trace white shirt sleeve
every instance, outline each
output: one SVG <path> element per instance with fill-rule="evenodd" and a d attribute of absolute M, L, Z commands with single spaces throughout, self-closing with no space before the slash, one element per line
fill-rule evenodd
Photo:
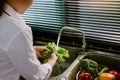
<path fill-rule="evenodd" d="M 35 51 L 32 44 L 33 42 L 30 35 L 26 33 L 20 32 L 16 34 L 11 41 L 8 48 L 7 52 L 8 56 L 10 59 L 12 63 L 15 67 L 17 72 L 27 80 L 47 80 L 49 77 L 51 73 L 52 69 L 52 67 L 48 64 L 41 64 L 37 58 Z"/>

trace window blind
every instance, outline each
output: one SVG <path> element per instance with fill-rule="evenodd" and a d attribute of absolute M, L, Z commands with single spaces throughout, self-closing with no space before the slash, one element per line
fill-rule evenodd
<path fill-rule="evenodd" d="M 35 0 L 33 5 L 32 6 L 23 16 L 25 19 L 28 25 L 29 25 L 33 28 L 31 29 L 42 31 L 40 32 L 45 32 L 58 33 L 61 28 L 65 26 L 73 27 L 78 29 L 79 30 L 85 31 L 86 39 L 87 41 L 90 40 L 93 42 L 96 41 L 95 45 L 99 45 L 99 43 L 104 42 L 99 47 L 103 49 L 106 46 L 110 48 L 108 49 L 112 49 L 113 47 L 113 45 L 115 45 L 114 49 L 116 49 L 116 44 L 117 46 L 117 50 L 119 50 L 120 44 L 120 0 Z M 77 33 L 70 31 L 66 31 L 65 33 L 68 37 L 68 35 L 71 37 L 77 37 L 78 40 L 79 38 L 79 33 Z M 74 38 L 68 38 L 67 40 L 68 44 L 69 42 L 72 43 L 70 40 Z M 71 34 L 75 33 L 74 34 L 74 35 Z M 105 45 L 108 44 L 110 45 Z M 66 38 L 65 36 L 64 38 Z M 91 44 L 90 45 L 91 47 Z"/>
<path fill-rule="evenodd" d="M 86 35 L 86 38 L 89 39 L 101 41 L 109 43 L 111 43 L 115 44 L 120 45 L 120 0 L 67 0 L 66 2 L 67 6 L 66 4 L 67 14 L 67 26 L 74 27 L 81 30 L 85 31 Z"/>
<path fill-rule="evenodd" d="M 66 23 L 65 18 L 66 20 L 65 15 L 64 2 L 60 0 L 35 0 L 33 4 L 30 8 L 30 9 L 27 10 L 22 17 L 25 19 L 27 24 L 31 26 L 33 30 L 37 30 L 47 32 L 47 31 L 53 33 L 57 33 L 61 27 L 65 26 L 65 21 Z"/>

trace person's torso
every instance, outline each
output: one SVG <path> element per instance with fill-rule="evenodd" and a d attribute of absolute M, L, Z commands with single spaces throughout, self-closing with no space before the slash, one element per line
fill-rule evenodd
<path fill-rule="evenodd" d="M 20 16 L 16 17 L 18 16 L 14 16 L 16 18 L 11 17 L 13 16 L 9 16 L 7 14 L 3 13 L 3 14 L 0 18 L 0 80 L 18 80 L 19 76 L 20 76 L 17 72 L 14 66 L 9 59 L 9 58 L 6 53 L 9 46 L 9 45 L 13 45 L 9 43 L 11 42 L 11 40 L 20 32 L 25 32 L 29 35 L 32 35 L 31 30 L 24 22 L 25 21 L 21 21 L 23 20 L 18 17 Z M 32 37 L 31 38 L 32 40 Z"/>

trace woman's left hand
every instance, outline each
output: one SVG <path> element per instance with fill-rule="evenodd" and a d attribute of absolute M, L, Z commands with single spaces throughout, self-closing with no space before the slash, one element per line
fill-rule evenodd
<path fill-rule="evenodd" d="M 41 52 L 46 50 L 49 51 L 51 51 L 44 46 L 34 46 L 34 48 L 36 52 L 37 57 L 44 58 Z"/>

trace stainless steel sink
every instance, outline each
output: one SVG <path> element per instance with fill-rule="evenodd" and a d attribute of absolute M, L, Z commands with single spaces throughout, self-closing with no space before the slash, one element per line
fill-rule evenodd
<path fill-rule="evenodd" d="M 56 63 L 56 65 L 54 66 L 51 74 L 49 80 L 54 80 L 58 79 L 58 76 L 59 78 L 61 74 L 62 75 L 65 71 L 66 73 L 66 71 L 70 66 L 76 59 L 78 56 L 78 55 L 81 51 L 81 49 L 77 47 L 69 46 L 63 45 L 59 45 L 59 46 L 64 48 L 70 51 L 69 52 L 70 57 L 67 59 L 66 60 L 64 63 L 60 64 Z M 44 45 L 48 43 L 38 41 L 37 40 L 35 44 L 38 45 Z"/>
<path fill-rule="evenodd" d="M 79 60 L 83 58 L 91 59 L 95 61 L 99 64 L 102 64 L 107 66 L 111 68 L 112 69 L 116 69 L 114 70 L 120 71 L 120 55 L 110 54 L 99 52 L 101 53 L 97 52 L 88 52 L 87 55 L 82 54 L 78 56 L 72 64 L 68 67 L 66 71 L 65 70 L 63 74 L 62 72 L 62 74 L 58 76 L 56 80 L 76 80 L 76 75 L 79 70 L 80 66 L 79 68 Z"/>
<path fill-rule="evenodd" d="M 76 51 L 77 50 L 70 50 L 73 48 L 67 50 L 74 51 L 72 52 L 70 52 L 70 56 L 71 56 L 65 63 L 60 65 L 58 64 L 56 64 L 56 66 L 54 68 L 50 78 L 52 78 L 49 80 L 76 80 L 76 75 L 80 68 L 79 60 L 83 58 L 90 59 L 95 61 L 99 64 L 105 65 L 111 68 L 112 69 L 114 69 L 118 71 L 120 70 L 120 55 L 108 53 L 97 51 L 92 51 L 86 52 L 85 49 L 86 44 L 85 39 L 85 32 L 84 32 L 80 30 L 74 29 L 76 28 L 67 27 L 63 27 L 60 31 L 58 35 L 57 46 L 59 43 L 60 38 L 62 34 L 63 29 L 64 30 L 70 30 L 82 33 L 82 45 L 81 49 L 82 48 L 84 53 L 78 54 L 79 52 L 73 52 Z"/>
<path fill-rule="evenodd" d="M 56 77 L 54 79 L 58 79 L 57 76 L 58 77 L 63 74 L 67 74 L 66 71 L 67 69 L 73 62 L 77 57 L 78 56 L 77 53 L 79 53 L 75 51 L 79 50 L 80 53 L 80 49 L 74 50 L 72 49 L 74 48 L 69 49 L 71 48 L 68 49 L 69 51 L 70 56 L 68 60 L 67 58 L 67 61 L 65 63 L 61 64 L 56 64 L 54 68 L 53 67 L 53 71 L 51 75 L 51 80 L 53 80 L 52 77 Z M 86 42 L 85 39 L 85 32 L 82 31 L 74 28 L 73 27 L 69 27 L 65 26 L 66 27 L 61 28 L 58 34 L 57 44 L 57 48 L 59 46 L 59 42 L 63 31 L 66 30 L 71 31 L 69 30 L 77 32 L 82 34 L 82 44 L 81 49 L 84 53 L 85 51 Z M 61 80 L 65 80 L 61 77 L 59 77 L 63 79 Z M 69 69 L 71 69 L 70 67 Z M 65 47 L 64 46 L 64 48 L 65 48 Z M 67 49 L 67 48 L 66 47 L 66 49 Z"/>
<path fill-rule="evenodd" d="M 81 49 L 77 47 L 69 46 L 64 45 L 60 45 L 60 47 L 62 47 L 70 51 L 69 52 L 70 57 L 67 59 L 66 59 L 65 63 L 59 64 L 57 63 L 53 68 L 53 70 L 50 76 L 49 80 L 57 80 L 59 76 L 63 74 L 68 68 L 69 66 L 70 68 L 70 66 L 75 60 L 78 56 L 79 52 L 80 54 Z M 36 47 L 38 45 L 43 46 L 47 44 L 49 42 L 36 41 L 35 43 Z M 20 79 L 21 80 L 25 80 L 22 76 Z M 40 60 L 41 62 L 41 59 Z"/>
<path fill-rule="evenodd" d="M 83 58 L 91 59 L 99 63 L 100 64 L 102 64 L 114 69 L 118 70 L 119 72 L 120 68 L 120 55 L 115 54 L 111 54 L 98 51 L 90 51 L 85 53 L 81 53 L 81 52 L 80 48 L 76 47 L 61 45 L 59 46 L 66 48 L 64 49 L 68 49 L 70 54 L 70 58 L 67 59 L 65 63 L 61 64 L 56 64 L 53 69 L 52 73 L 49 79 L 50 80 L 76 80 L 76 75 L 79 70 L 79 60 Z M 45 45 L 46 43 L 43 44 L 43 42 L 41 42 L 37 45 Z M 23 80 L 22 78 L 21 80 Z"/>
<path fill-rule="evenodd" d="M 53 70 L 50 77 L 50 80 L 53 80 L 54 77 L 54 79 L 55 80 L 55 78 L 56 78 L 65 72 L 68 68 L 69 66 L 70 68 L 70 66 L 75 60 L 78 56 L 78 52 L 80 52 L 80 49 L 74 47 L 70 47 L 62 46 L 63 47 L 68 50 L 69 50 L 69 55 L 71 56 L 67 59 L 66 60 L 64 63 L 60 64 L 56 63 L 56 64 L 53 68 Z"/>

